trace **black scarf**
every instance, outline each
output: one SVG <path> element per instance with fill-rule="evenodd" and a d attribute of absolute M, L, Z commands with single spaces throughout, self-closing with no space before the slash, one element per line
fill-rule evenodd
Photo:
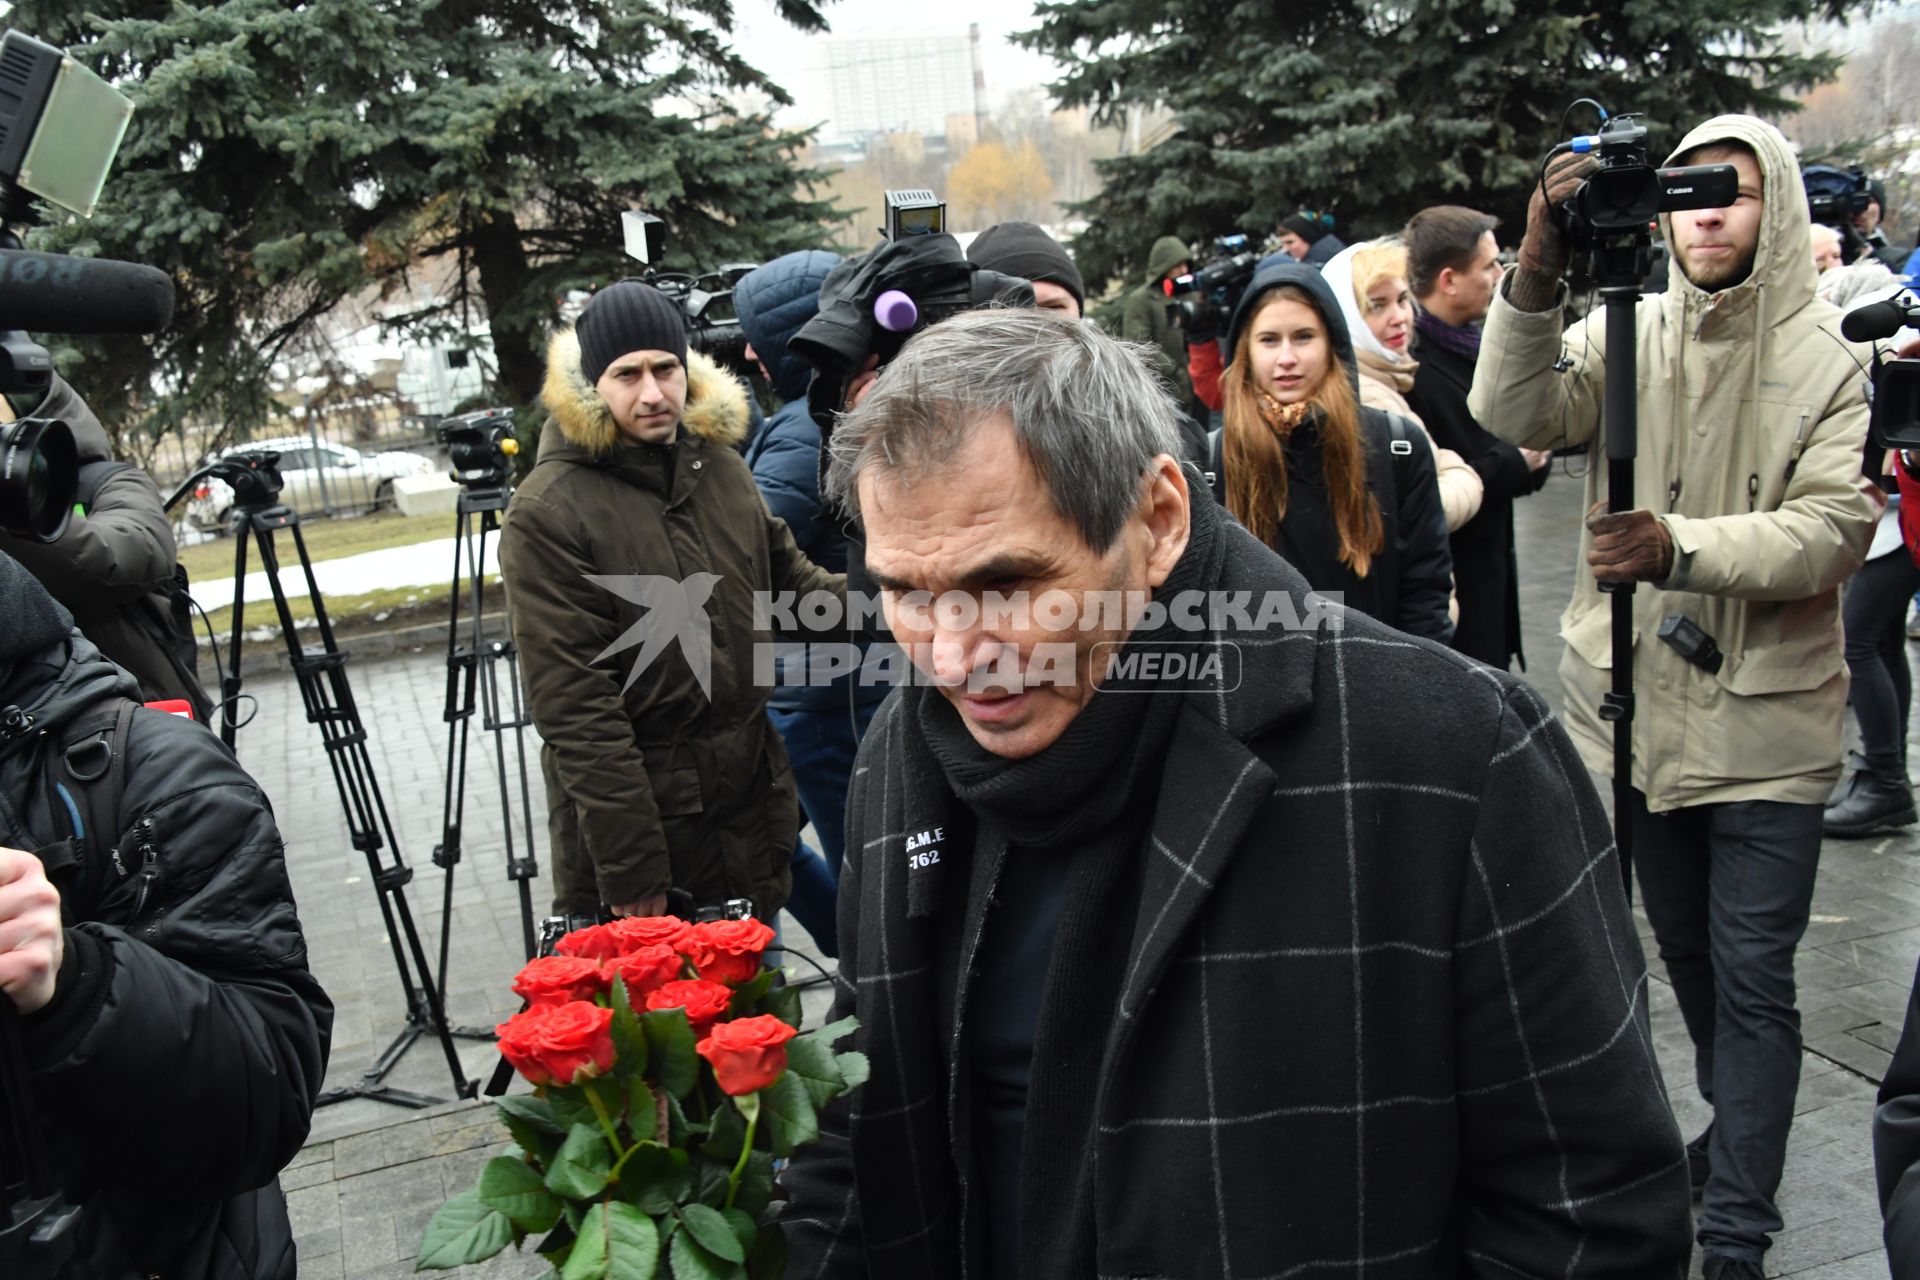
<path fill-rule="evenodd" d="M 1104 1054 L 1138 912 L 1142 832 L 1150 831 L 1168 740 L 1182 700 L 1178 692 L 1101 688 L 1054 744 L 1024 760 L 1006 760 L 979 747 L 947 699 L 936 688 L 907 689 L 937 774 L 977 821 L 976 868 L 966 913 L 970 926 L 950 932 L 959 949 L 973 946 L 969 935 L 983 929 L 988 903 L 979 896 L 995 883 L 1001 859 L 1068 856 L 1072 862 L 1036 1026 L 1021 1179 L 1021 1273 L 1032 1276 L 1093 1275 L 1096 1249 L 1089 1161 Z M 1200 499 L 1193 503 L 1189 546 L 1154 598 L 1164 604 L 1181 592 L 1216 586 L 1224 554 L 1220 513 L 1201 485 L 1189 484 Z M 1135 630 L 1126 645 L 1204 638 L 1179 631 L 1169 618 L 1157 628 Z M 980 1213 L 988 1198 L 970 1196 L 969 1215 Z"/>

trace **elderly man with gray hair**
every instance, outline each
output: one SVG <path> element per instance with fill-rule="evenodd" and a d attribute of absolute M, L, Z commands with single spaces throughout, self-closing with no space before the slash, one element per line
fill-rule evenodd
<path fill-rule="evenodd" d="M 1507 1274 L 1684 1275 L 1691 1231 L 1685 1161 L 1648 1038 L 1645 970 L 1602 809 L 1564 732 L 1525 684 L 1311 596 L 1299 574 L 1223 514 L 1177 457 L 1173 406 L 1137 347 L 1033 311 L 993 310 L 952 317 L 913 339 L 830 437 L 827 486 L 865 526 L 868 566 L 915 678 L 887 699 L 862 745 L 849 798 L 835 1016 L 857 1015 L 873 1074 L 785 1172 L 790 1277 L 990 1277 Z"/>

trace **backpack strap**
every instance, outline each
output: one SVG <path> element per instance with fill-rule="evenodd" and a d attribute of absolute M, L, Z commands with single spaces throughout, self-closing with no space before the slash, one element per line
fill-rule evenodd
<path fill-rule="evenodd" d="M 1412 461 L 1416 448 L 1421 447 L 1417 437 L 1422 434 L 1419 428 L 1403 416 L 1386 410 L 1379 410 L 1385 420 L 1388 430 L 1388 447 L 1397 501 L 1405 496 L 1412 484 Z"/>
<path fill-rule="evenodd" d="M 125 789 L 127 744 L 131 720 L 138 704 L 129 699 L 116 699 L 112 705 L 77 723 L 48 744 L 41 761 L 48 809 L 57 831 L 64 829 L 66 837 L 41 857 L 51 879 L 57 867 L 62 870 L 110 864 L 121 878 L 131 871 L 119 859 L 120 809 Z"/>
<path fill-rule="evenodd" d="M 112 460 L 97 460 L 81 465 L 77 474 L 75 502 L 85 510 L 91 511 L 100 489 L 117 474 L 138 469 L 130 463 Z"/>

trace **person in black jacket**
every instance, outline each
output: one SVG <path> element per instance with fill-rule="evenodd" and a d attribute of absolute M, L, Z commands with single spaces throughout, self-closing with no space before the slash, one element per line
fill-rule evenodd
<path fill-rule="evenodd" d="M 80 469 L 80 504 L 62 536 L 52 543 L 41 543 L 0 532 L 0 550 L 21 562 L 73 616 L 78 627 L 111 660 L 135 676 L 145 701 L 182 700 L 191 704 L 195 718 L 206 724 L 213 706 L 195 673 L 195 649 L 175 625 L 173 611 L 188 607 L 183 597 L 176 602 L 177 545 L 155 482 L 140 468 L 113 460 L 109 440 L 96 415 L 67 383 L 55 376 L 45 398 L 32 408 L 32 416 L 64 420 L 74 436 Z M 10 411 L 0 400 L 0 419 Z"/>
<path fill-rule="evenodd" d="M 788 341 L 818 310 L 819 287 L 841 259 L 825 251 L 799 251 L 758 267 L 735 284 L 734 302 L 750 351 L 783 403 L 746 450 L 746 459 L 769 510 L 785 522 L 805 557 L 828 572 L 844 573 L 848 558 L 848 535 L 819 497 L 820 428 L 809 413 L 806 398 L 812 367 L 788 350 Z M 890 686 L 822 665 L 821 650 L 799 647 L 781 654 L 779 682 L 769 694 L 768 712 L 787 749 L 802 807 L 820 845 L 818 854 L 799 842 L 792 861 L 793 889 L 787 906 L 827 956 L 835 954 L 834 914 L 847 782 L 858 741 Z"/>
<path fill-rule="evenodd" d="M 1274 547 L 1316 589 L 1409 634 L 1445 641 L 1453 628 L 1448 608 L 1452 580 L 1447 535 L 1431 451 L 1410 423 L 1398 438 L 1388 415 L 1359 403 L 1358 368 L 1343 313 L 1317 267 L 1286 263 L 1256 274 L 1232 316 L 1226 337 L 1233 357 L 1222 379 L 1224 412 L 1216 480 L 1228 509 L 1249 531 Z"/>
<path fill-rule="evenodd" d="M 1477 358 L 1481 322 L 1490 306 L 1500 273 L 1494 230 L 1499 220 L 1461 206 L 1439 206 L 1417 213 L 1403 232 L 1408 248 L 1410 284 L 1417 302 L 1415 350 L 1420 367 L 1407 398 L 1438 446 L 1459 453 L 1483 478 L 1483 501 L 1478 514 L 1450 536 L 1459 617 L 1452 643 L 1458 651 L 1504 671 L 1518 657 L 1524 671 L 1513 527 L 1513 500 L 1537 491 L 1548 477 L 1551 454 L 1517 448 L 1498 439 L 1473 418 L 1466 404 Z"/>
<path fill-rule="evenodd" d="M 296 1270 L 291 1225 L 275 1175 L 302 1146 L 327 1063 L 333 1009 L 311 972 L 268 798 L 215 736 L 183 718 L 134 707 L 118 741 L 123 773 L 111 833 L 75 831 L 94 794 L 63 771 L 94 772 L 88 744 L 139 689 L 72 625 L 72 619 L 16 561 L 0 553 L 0 993 L 20 1014 L 32 1089 L 57 1182 L 69 1203 L 81 1206 L 79 1274 L 104 1280 L 292 1280 Z M 19 1158 L 0 1137 L 0 1167 Z"/>

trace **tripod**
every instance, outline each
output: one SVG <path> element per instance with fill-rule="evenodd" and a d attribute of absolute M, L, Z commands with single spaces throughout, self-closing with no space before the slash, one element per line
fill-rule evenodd
<path fill-rule="evenodd" d="M 445 1054 L 456 1098 L 475 1097 L 477 1082 L 467 1080 L 453 1042 L 455 1036 L 492 1040 L 491 1032 L 451 1027 L 404 891 L 414 874 L 403 860 L 367 751 L 368 736 L 345 674 L 346 655 L 338 648 L 301 532 L 297 512 L 273 502 L 280 488 L 271 456 L 256 455 L 212 467 L 188 479 L 167 505 L 171 506 L 207 474 L 216 474 L 234 486 L 239 524 L 236 529 L 233 617 L 227 667 L 222 676 L 222 740 L 233 747 L 237 728 L 231 712 L 241 690 L 240 658 L 244 624 L 244 592 L 249 542 L 256 543 L 309 722 L 318 726 L 349 828 L 351 844 L 364 853 L 407 1006 L 406 1025 L 356 1084 L 321 1092 L 317 1107 L 360 1098 L 416 1109 L 438 1105 L 443 1099 L 390 1087 L 383 1080 L 409 1048 L 424 1035 L 434 1035 Z M 318 651 L 300 644 L 284 587 L 279 580 L 280 560 L 273 536 L 280 530 L 290 531 L 322 643 Z"/>
<path fill-rule="evenodd" d="M 455 868 L 461 859 L 470 724 L 475 713 L 476 690 L 481 693 L 482 727 L 493 735 L 496 777 L 501 808 L 508 878 L 517 885 L 526 959 L 534 959 L 538 946 L 530 883 L 537 874 L 525 734 L 531 720 L 522 698 L 515 645 L 509 637 L 488 638 L 483 620 L 485 551 L 488 535 L 500 529 L 499 516 L 512 497 L 511 485 L 459 492 L 448 634 L 446 703 L 443 718 L 448 726 L 448 760 L 441 843 L 433 850 L 432 861 L 445 871 L 438 977 L 443 990 L 447 968 Z M 512 731 L 519 786 L 524 857 L 516 853 L 514 813 L 507 770 L 505 735 Z M 459 643 L 463 562 L 470 592 L 470 623 L 465 645 Z M 500 664 L 511 695 L 511 718 L 502 715 Z"/>
<path fill-rule="evenodd" d="M 1609 235 L 1594 244 L 1592 259 L 1595 281 L 1603 301 L 1606 362 L 1604 381 L 1604 421 L 1608 466 L 1608 512 L 1613 515 L 1634 509 L 1637 444 L 1637 352 L 1636 311 L 1651 262 L 1651 242 L 1644 230 Z M 1628 902 L 1633 894 L 1631 799 L 1632 724 L 1635 708 L 1633 685 L 1634 583 L 1600 583 L 1600 590 L 1611 595 L 1611 691 L 1604 697 L 1598 714 L 1613 727 L 1613 809 L 1616 847 Z"/>

